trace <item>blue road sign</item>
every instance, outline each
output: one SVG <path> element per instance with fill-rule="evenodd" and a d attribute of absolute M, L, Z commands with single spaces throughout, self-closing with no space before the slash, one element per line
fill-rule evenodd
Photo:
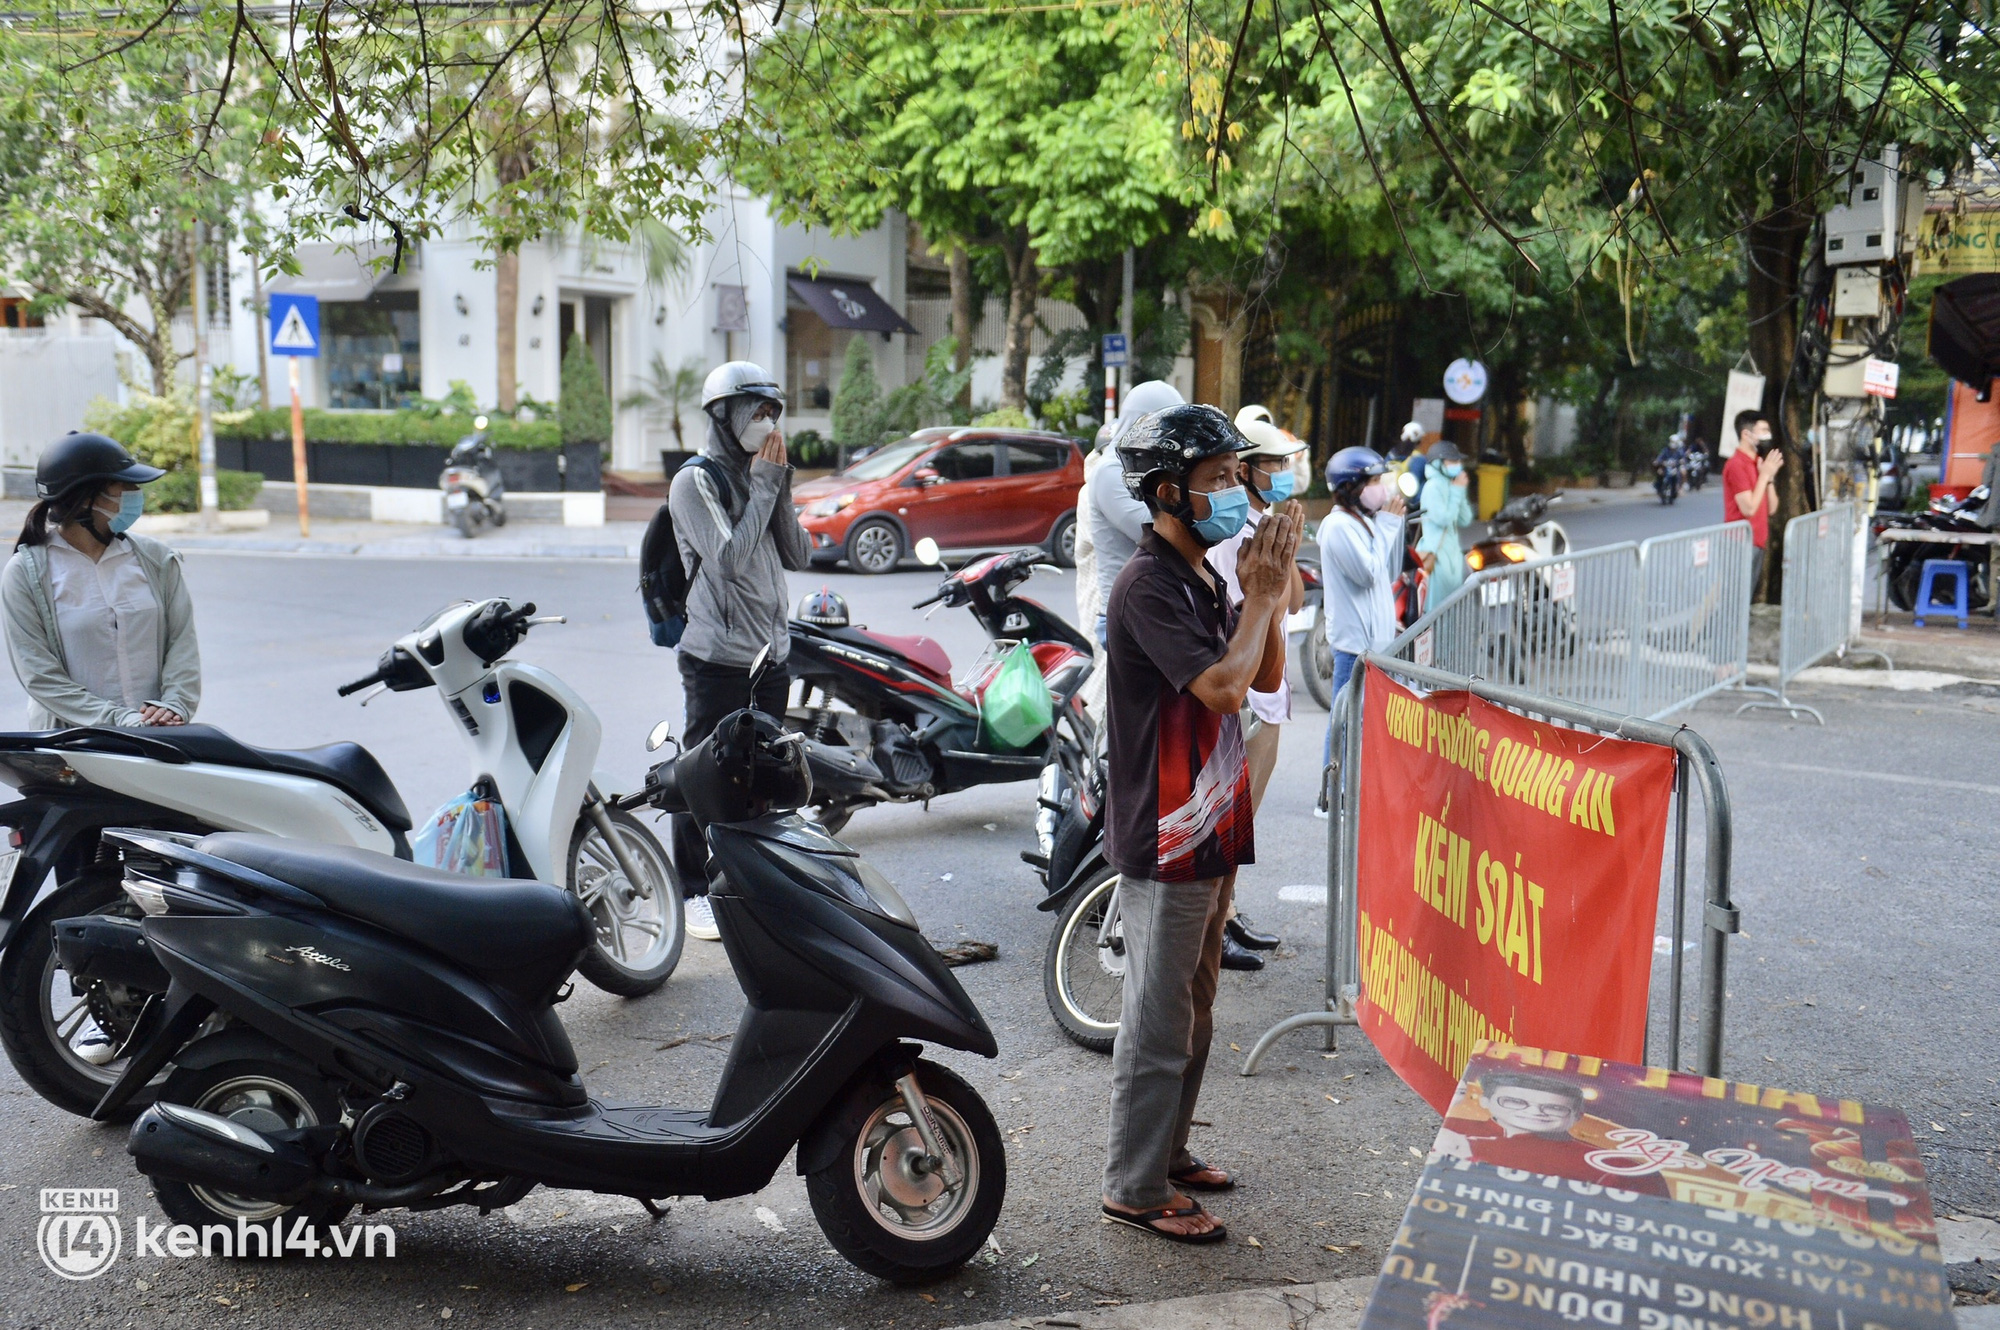
<path fill-rule="evenodd" d="M 319 355 L 320 335 L 319 303 L 317 296 L 273 293 L 270 297 L 269 322 L 269 349 L 271 354 L 280 356 L 315 357 Z"/>
<path fill-rule="evenodd" d="M 1128 360 L 1127 340 L 1123 334 L 1105 334 L 1102 339 L 1102 362 L 1105 368 L 1117 368 L 1126 365 Z"/>

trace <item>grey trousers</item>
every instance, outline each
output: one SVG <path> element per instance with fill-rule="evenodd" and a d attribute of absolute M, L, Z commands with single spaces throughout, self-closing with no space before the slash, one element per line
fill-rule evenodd
<path fill-rule="evenodd" d="M 1208 1057 L 1212 1032 L 1212 1006 L 1218 983 L 1224 923 L 1233 891 L 1234 876 L 1170 884 L 1126 877 L 1119 888 L 1126 961 L 1119 1032 L 1113 1050 L 1109 1147 L 1103 1182 L 1104 1197 L 1132 1210 L 1166 1206 L 1175 1194 L 1168 1174 L 1189 1165 L 1188 1136 Z"/>

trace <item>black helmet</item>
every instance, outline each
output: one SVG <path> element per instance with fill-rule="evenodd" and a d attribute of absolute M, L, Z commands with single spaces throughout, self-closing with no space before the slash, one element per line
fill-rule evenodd
<path fill-rule="evenodd" d="M 1239 453 L 1253 447 L 1223 412 L 1213 406 L 1185 403 L 1164 408 L 1136 421 L 1116 445 L 1128 493 L 1143 502 L 1159 480 L 1170 478 L 1180 482 L 1199 462 L 1218 455 Z M 1189 503 L 1183 494 L 1182 505 Z"/>
<path fill-rule="evenodd" d="M 799 620 L 824 628 L 847 627 L 850 622 L 848 605 L 843 596 L 824 587 L 821 591 L 804 596 L 799 603 L 796 616 Z"/>
<path fill-rule="evenodd" d="M 160 478 L 165 472 L 135 459 L 122 445 L 102 434 L 72 432 L 45 447 L 38 462 L 36 476 L 38 498 L 53 499 L 85 483 L 119 481 L 143 484 Z"/>

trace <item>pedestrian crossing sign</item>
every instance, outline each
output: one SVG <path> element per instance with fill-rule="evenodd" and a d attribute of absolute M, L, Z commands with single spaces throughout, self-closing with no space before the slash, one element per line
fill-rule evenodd
<path fill-rule="evenodd" d="M 312 295 L 274 294 L 270 296 L 269 323 L 269 348 L 272 355 L 314 357 L 319 354 L 320 328 L 318 298 Z"/>

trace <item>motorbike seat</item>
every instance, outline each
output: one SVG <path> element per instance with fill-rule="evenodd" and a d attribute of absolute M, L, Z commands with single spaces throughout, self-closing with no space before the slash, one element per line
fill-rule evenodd
<path fill-rule="evenodd" d="M 353 742 L 339 742 L 301 750 L 280 750 L 251 747 L 212 725 L 147 727 L 132 732 L 173 747 L 194 762 L 295 775 L 329 784 L 352 797 L 393 832 L 407 832 L 413 828 L 412 818 L 388 774 L 369 751 Z M 106 750 L 116 751 L 116 731 L 106 733 Z"/>
<path fill-rule="evenodd" d="M 919 635 L 894 635 L 862 629 L 847 629 L 857 640 L 856 645 L 878 649 L 885 649 L 903 660 L 919 673 L 946 687 L 951 685 L 949 656 L 935 640 Z"/>
<path fill-rule="evenodd" d="M 594 926 L 583 905 L 571 894 L 539 881 L 472 877 L 421 866 L 371 851 L 248 833 L 215 833 L 201 840 L 198 850 L 311 892 L 336 913 L 401 936 L 530 1001 L 543 999 L 571 972 L 593 940 Z"/>

